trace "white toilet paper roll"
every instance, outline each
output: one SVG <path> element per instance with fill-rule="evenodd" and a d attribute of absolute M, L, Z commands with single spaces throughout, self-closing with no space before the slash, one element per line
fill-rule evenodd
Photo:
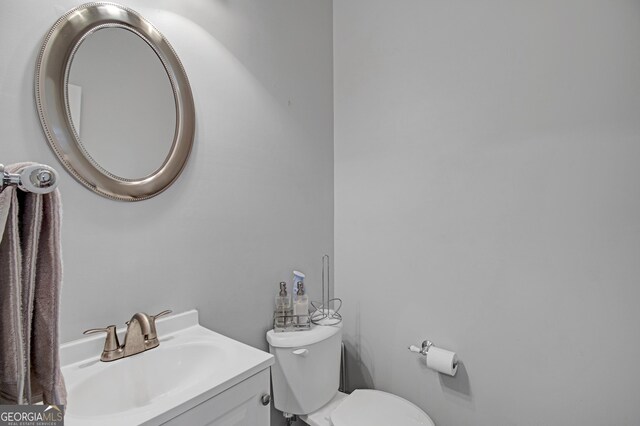
<path fill-rule="evenodd" d="M 453 352 L 432 346 L 428 351 L 426 358 L 426 363 L 428 367 L 437 371 L 451 376 L 455 376 L 458 366 L 458 362 L 457 355 Z"/>

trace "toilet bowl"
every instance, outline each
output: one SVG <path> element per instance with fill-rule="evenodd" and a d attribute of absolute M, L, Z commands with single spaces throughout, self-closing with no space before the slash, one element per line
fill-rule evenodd
<path fill-rule="evenodd" d="M 410 402 L 393 394 L 376 390 L 356 390 L 349 395 L 338 391 L 342 334 L 342 324 L 334 325 L 314 325 L 310 331 L 284 332 L 267 331 L 267 339 L 271 352 L 275 358 L 275 363 L 272 367 L 273 401 L 275 408 L 289 415 L 294 414 L 310 426 L 434 426 L 434 423 L 425 412 Z"/>
<path fill-rule="evenodd" d="M 436 426 L 427 414 L 419 408 L 405 399 L 389 393 L 376 390 L 365 390 L 359 389 L 348 395 L 340 392 L 327 404 L 311 414 L 298 417 L 309 426 L 397 426 Z"/>

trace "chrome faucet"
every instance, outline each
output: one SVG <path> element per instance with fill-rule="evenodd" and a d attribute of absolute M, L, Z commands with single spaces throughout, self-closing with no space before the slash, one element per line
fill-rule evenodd
<path fill-rule="evenodd" d="M 82 334 L 90 334 L 100 332 L 106 332 L 107 334 L 103 351 L 100 358 L 101 361 L 108 362 L 130 356 L 157 347 L 159 343 L 156 330 L 155 321 L 157 318 L 168 314 L 172 312 L 171 310 L 167 310 L 155 315 L 148 315 L 142 312 L 137 313 L 132 316 L 131 320 L 126 322 L 127 327 L 124 344 L 120 346 L 115 325 L 111 325 L 106 328 L 100 328 L 87 330 Z"/>

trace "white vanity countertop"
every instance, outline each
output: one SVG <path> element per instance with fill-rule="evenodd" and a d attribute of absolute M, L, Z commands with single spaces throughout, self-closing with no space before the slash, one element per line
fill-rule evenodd
<path fill-rule="evenodd" d="M 104 335 L 94 336 L 63 344 L 60 349 L 62 369 L 68 392 L 65 422 L 66 426 L 83 425 L 119 425 L 160 424 L 188 410 L 267 368 L 274 363 L 273 355 L 221 335 L 199 325 L 197 310 L 192 310 L 184 313 L 163 318 L 157 320 L 157 331 L 160 343 L 158 347 L 133 356 L 110 362 L 101 362 L 99 358 L 104 344 Z M 118 332 L 121 343 L 125 337 L 123 329 Z"/>

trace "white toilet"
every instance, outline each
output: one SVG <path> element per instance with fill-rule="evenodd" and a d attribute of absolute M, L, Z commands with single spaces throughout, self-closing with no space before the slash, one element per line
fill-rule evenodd
<path fill-rule="evenodd" d="M 426 413 L 410 402 L 396 395 L 376 390 L 357 390 L 349 395 L 338 392 L 342 330 L 342 323 L 334 326 L 314 326 L 310 331 L 288 332 L 275 332 L 271 330 L 266 333 L 271 353 L 275 356 L 275 363 L 272 367 L 273 399 L 275 408 L 285 413 L 295 414 L 309 426 L 436 426 Z"/>

